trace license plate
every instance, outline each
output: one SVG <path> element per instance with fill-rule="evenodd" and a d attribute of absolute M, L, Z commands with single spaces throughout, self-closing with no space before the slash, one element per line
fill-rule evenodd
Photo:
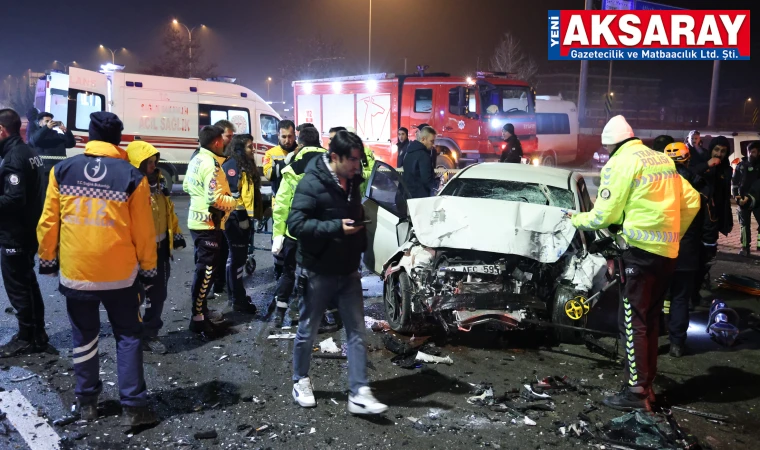
<path fill-rule="evenodd" d="M 471 265 L 467 266 L 456 266 L 446 267 L 442 269 L 451 272 L 470 273 L 476 273 L 498 275 L 502 273 L 505 269 L 505 265 Z"/>

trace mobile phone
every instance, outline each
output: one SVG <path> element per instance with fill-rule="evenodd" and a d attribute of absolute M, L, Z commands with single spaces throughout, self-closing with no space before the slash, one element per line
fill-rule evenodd
<path fill-rule="evenodd" d="M 351 226 L 364 225 L 372 223 L 372 221 L 370 220 L 366 220 L 362 221 L 355 221 L 351 222 Z"/>

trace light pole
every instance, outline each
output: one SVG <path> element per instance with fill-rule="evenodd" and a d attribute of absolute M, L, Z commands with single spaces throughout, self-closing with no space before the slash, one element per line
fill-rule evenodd
<path fill-rule="evenodd" d="M 180 25 L 186 29 L 188 33 L 189 41 L 188 50 L 189 48 L 189 67 L 190 75 L 192 75 L 192 33 L 196 27 L 190 28 L 174 19 L 172 22 L 175 25 Z M 205 29 L 205 25 L 201 24 L 200 27 Z"/>
<path fill-rule="evenodd" d="M 271 100 L 270 93 L 270 88 L 272 80 L 271 76 L 270 78 L 269 76 L 267 79 L 267 100 L 269 101 Z"/>
<path fill-rule="evenodd" d="M 744 118 L 746 114 L 746 109 L 747 103 L 752 102 L 752 98 L 750 97 L 749 97 L 744 101 L 743 106 L 742 120 L 744 120 Z"/>
<path fill-rule="evenodd" d="M 67 73 L 68 73 L 69 67 L 73 65 L 75 66 L 79 64 L 75 61 L 74 61 L 69 62 L 69 64 L 65 64 L 60 61 L 56 60 L 54 60 L 54 64 L 59 64 L 64 67 L 64 71 Z"/>
<path fill-rule="evenodd" d="M 110 52 L 112 56 L 112 64 L 115 64 L 115 53 L 119 51 L 126 51 L 126 48 L 123 47 L 115 51 L 109 48 L 104 46 L 101 44 L 99 47 Z"/>
<path fill-rule="evenodd" d="M 368 59 L 368 74 L 372 73 L 371 72 L 371 34 L 372 26 L 371 28 L 372 20 L 372 0 L 369 0 L 369 26 Z"/>

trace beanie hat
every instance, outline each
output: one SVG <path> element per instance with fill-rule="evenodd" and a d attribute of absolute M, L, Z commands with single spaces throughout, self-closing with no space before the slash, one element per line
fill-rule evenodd
<path fill-rule="evenodd" d="M 123 124 L 116 114 L 108 112 L 101 111 L 90 114 L 89 135 L 89 140 L 92 141 L 94 140 L 107 142 L 117 146 L 120 144 L 122 137 Z"/>
<path fill-rule="evenodd" d="M 622 115 L 617 115 L 610 119 L 603 129 L 601 137 L 602 145 L 615 145 L 627 139 L 634 137 L 633 130 Z"/>
<path fill-rule="evenodd" d="M 667 147 L 675 142 L 674 137 L 667 135 L 658 135 L 654 140 L 652 145 L 652 149 L 659 152 L 664 152 Z"/>
<path fill-rule="evenodd" d="M 709 145 L 709 151 L 711 151 L 718 145 L 726 147 L 728 149 L 730 149 L 730 145 L 729 141 L 726 137 L 722 136 L 717 136 L 713 138 L 712 139 Z"/>
<path fill-rule="evenodd" d="M 507 123 L 503 126 L 502 130 L 508 132 L 513 135 L 515 134 L 515 132 L 513 124 L 509 123 Z"/>

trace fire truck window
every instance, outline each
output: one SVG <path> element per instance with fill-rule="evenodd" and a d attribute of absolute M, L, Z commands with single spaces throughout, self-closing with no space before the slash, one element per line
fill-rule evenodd
<path fill-rule="evenodd" d="M 454 114 L 458 114 L 459 98 L 457 87 L 449 90 L 449 113 Z"/>
<path fill-rule="evenodd" d="M 468 112 L 477 112 L 477 103 L 476 101 L 477 97 L 475 94 L 475 89 L 471 88 L 467 90 L 468 102 Z"/>
<path fill-rule="evenodd" d="M 262 137 L 265 141 L 270 143 L 274 145 L 278 145 L 278 125 L 279 121 L 276 117 L 269 115 L 262 114 L 260 117 L 260 124 Z"/>
<path fill-rule="evenodd" d="M 428 113 L 432 112 L 432 107 L 433 89 L 416 89 L 415 92 L 414 102 L 415 100 L 414 110 L 415 112 L 424 113 Z"/>
<path fill-rule="evenodd" d="M 78 92 L 76 98 L 76 105 L 75 128 L 79 130 L 85 130 L 89 129 L 90 118 L 90 114 L 94 112 L 98 112 L 103 110 L 103 103 L 101 95 L 84 92 Z"/>

